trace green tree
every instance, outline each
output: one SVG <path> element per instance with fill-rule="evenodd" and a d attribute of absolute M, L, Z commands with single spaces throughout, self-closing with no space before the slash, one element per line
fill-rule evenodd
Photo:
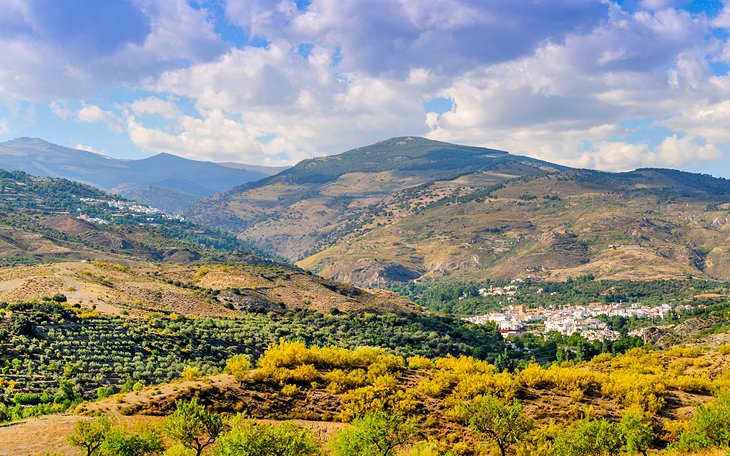
<path fill-rule="evenodd" d="M 515 400 L 508 404 L 502 403 L 496 396 L 486 395 L 476 400 L 462 409 L 462 413 L 471 429 L 495 442 L 502 456 L 506 455 L 509 448 L 523 439 L 533 428 L 533 422 L 524 415 L 523 408 L 521 404 Z"/>
<path fill-rule="evenodd" d="M 646 456 L 648 449 L 655 437 L 652 426 L 647 421 L 642 410 L 629 410 L 624 415 L 618 426 L 618 429 L 625 444 L 627 451 L 632 454 L 636 452 Z"/>
<path fill-rule="evenodd" d="M 197 456 L 202 454 L 203 449 L 213 444 L 218 438 L 224 430 L 224 425 L 221 415 L 210 412 L 201 405 L 198 404 L 197 399 L 193 399 L 189 402 L 178 401 L 176 404 L 176 410 L 168 419 L 165 425 L 165 430 L 168 435 L 186 447 L 195 451 Z"/>
<path fill-rule="evenodd" d="M 582 420 L 573 428 L 567 430 L 558 436 L 555 441 L 555 450 L 554 454 L 557 456 L 584 456 L 595 455 L 616 454 L 622 449 L 624 445 L 622 437 L 617 426 L 607 420 L 599 419 L 597 420 Z"/>
<path fill-rule="evenodd" d="M 397 450 L 410 441 L 417 428 L 417 422 L 414 418 L 408 419 L 382 412 L 374 412 L 353 420 L 352 427 L 343 429 L 335 433 L 330 443 L 331 450 L 335 456 L 388 456 L 395 455 Z"/>
<path fill-rule="evenodd" d="M 104 415 L 97 418 L 92 421 L 84 419 L 76 423 L 73 433 L 67 437 L 69 445 L 80 448 L 85 451 L 87 456 L 94 456 L 103 444 L 108 434 L 111 430 L 114 422 L 108 417 Z"/>
<path fill-rule="evenodd" d="M 120 427 L 111 429 L 101 447 L 101 454 L 107 456 L 141 456 L 155 454 L 159 453 L 165 449 L 160 434 L 153 428 L 145 428 L 139 433 L 130 434 Z"/>
<path fill-rule="evenodd" d="M 697 406 L 695 416 L 692 421 L 692 429 L 683 433 L 676 447 L 683 451 L 695 451 L 711 447 L 730 448 L 730 393 L 726 393 L 715 400 L 713 404 L 707 405 L 701 404 Z"/>
<path fill-rule="evenodd" d="M 300 427 L 290 421 L 275 425 L 268 425 L 248 419 L 242 414 L 232 418 L 230 431 L 221 437 L 211 453 L 215 456 L 313 456 L 321 454 L 320 447 L 311 430 Z"/>

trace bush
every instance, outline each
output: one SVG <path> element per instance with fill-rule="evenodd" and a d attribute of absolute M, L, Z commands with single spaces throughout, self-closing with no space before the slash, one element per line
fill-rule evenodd
<path fill-rule="evenodd" d="M 252 368 L 252 364 L 249 356 L 244 354 L 237 354 L 227 360 L 226 365 L 225 371 L 233 375 L 236 379 L 240 381 L 244 379 Z"/>
<path fill-rule="evenodd" d="M 320 455 L 321 451 L 312 431 L 298 426 L 290 421 L 274 425 L 267 425 L 248 419 L 242 415 L 238 415 L 231 420 L 231 430 L 219 439 L 211 454 L 215 456 L 311 456 Z"/>
<path fill-rule="evenodd" d="M 390 456 L 395 455 L 398 450 L 409 442 L 417 429 L 417 421 L 413 419 L 405 420 L 398 416 L 380 412 L 375 412 L 354 420 L 352 427 L 339 430 L 335 433 L 330 442 L 330 448 L 334 456 Z"/>
<path fill-rule="evenodd" d="M 618 454 L 624 445 L 619 430 L 616 425 L 608 421 L 602 420 L 584 420 L 579 422 L 575 427 L 564 432 L 555 440 L 555 456 L 581 456 L 613 454 Z"/>
<path fill-rule="evenodd" d="M 470 428 L 488 439 L 493 440 L 498 447 L 501 455 L 505 456 L 508 449 L 525 438 L 533 427 L 532 421 L 524 415 L 522 405 L 516 401 L 507 404 L 503 403 L 495 396 L 487 395 L 476 400 L 461 409 L 462 416 Z"/>
<path fill-rule="evenodd" d="M 106 398 L 114 394 L 114 389 L 111 387 L 107 386 L 103 386 L 98 388 L 97 389 L 97 398 L 101 400 Z"/>
<path fill-rule="evenodd" d="M 165 425 L 165 431 L 170 437 L 184 446 L 195 451 L 196 456 L 200 456 L 203 450 L 214 443 L 224 430 L 224 426 L 223 421 L 220 415 L 209 412 L 202 406 L 198 404 L 196 399 L 193 399 L 189 402 L 177 402 L 176 406 L 176 410 L 168 419 Z"/>
<path fill-rule="evenodd" d="M 717 399 L 713 404 L 707 405 L 702 404 L 698 405 L 694 417 L 691 422 L 691 429 L 682 433 L 679 441 L 674 447 L 683 451 L 696 451 L 713 447 L 726 449 L 730 448 L 730 393 L 727 393 Z"/>

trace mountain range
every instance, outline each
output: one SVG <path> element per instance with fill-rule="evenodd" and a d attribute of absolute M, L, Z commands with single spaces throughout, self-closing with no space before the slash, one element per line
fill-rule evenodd
<path fill-rule="evenodd" d="M 18 138 L 0 144 L 0 168 L 8 170 L 18 170 L 42 177 L 61 177 L 89 184 L 110 192 L 171 212 L 180 212 L 190 207 L 203 198 L 249 181 L 257 180 L 278 172 L 282 169 L 229 163 L 223 164 L 191 160 L 165 153 L 138 160 L 119 160 L 92 152 L 64 147 L 34 138 Z"/>
<path fill-rule="evenodd" d="M 416 280 L 480 281 L 489 278 L 533 277 L 548 280 L 589 275 L 604 279 L 647 279 L 692 277 L 730 280 L 730 180 L 666 169 L 641 169 L 623 174 L 575 169 L 493 149 L 457 145 L 414 137 L 398 137 L 336 155 L 305 160 L 279 173 L 234 186 L 235 178 L 259 178 L 264 171 L 232 168 L 241 165 L 198 162 L 162 154 L 144 160 L 124 161 L 53 145 L 39 140 L 19 139 L 0 145 L 0 166 L 25 169 L 41 174 L 56 174 L 86 182 L 106 176 L 103 188 L 109 188 L 127 196 L 163 208 L 181 210 L 198 201 L 183 214 L 201 227 L 213 227 L 285 258 L 324 277 L 366 286 L 383 286 Z"/>
<path fill-rule="evenodd" d="M 691 276 L 719 279 L 730 279 L 730 181 L 709 176 L 662 169 L 643 169 L 622 174 L 573 169 L 491 149 L 461 146 L 414 137 L 400 137 L 332 156 L 306 160 L 276 175 L 217 194 L 196 204 L 187 214 L 200 223 L 221 228 L 275 252 L 323 276 L 362 285 L 379 286 L 414 280 L 483 280 L 487 278 L 534 277 L 553 281 L 583 275 L 617 279 L 677 278 Z"/>

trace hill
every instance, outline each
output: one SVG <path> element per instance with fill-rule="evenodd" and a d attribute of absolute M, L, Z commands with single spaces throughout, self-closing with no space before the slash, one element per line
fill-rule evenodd
<path fill-rule="evenodd" d="M 304 161 L 279 174 L 209 198 L 192 209 L 191 218 L 218 227 L 285 256 L 302 267 L 331 278 L 367 286 L 380 286 L 415 280 L 461 280 L 474 281 L 531 276 L 552 281 L 591 273 L 600 279 L 643 279 L 697 277 L 724 280 L 730 278 L 730 251 L 727 247 L 730 234 L 730 180 L 665 169 L 642 169 L 622 174 L 570 169 L 499 151 L 447 144 L 419 138 L 396 138 L 334 156 Z"/>
<path fill-rule="evenodd" d="M 0 169 L 17 170 L 44 177 L 59 177 L 79 181 L 170 212 L 180 212 L 191 206 L 200 199 L 241 184 L 268 176 L 279 170 L 266 167 L 230 164 L 222 165 L 214 163 L 191 160 L 169 154 L 159 154 L 142 160 L 118 160 L 94 153 L 60 146 L 38 139 L 30 138 L 19 138 L 0 144 Z"/>
<path fill-rule="evenodd" d="M 154 427 L 162 425 L 180 402 L 194 399 L 213 413 L 245 413 L 248 420 L 255 418 L 271 425 L 272 420 L 296 419 L 298 425 L 318 431 L 317 437 L 323 444 L 332 439 L 332 430 L 341 429 L 363 424 L 356 418 L 384 414 L 398 421 L 410 417 L 409 428 L 401 424 L 396 454 L 448 454 L 473 455 L 500 454 L 491 440 L 501 435 L 489 428 L 509 426 L 508 454 L 663 454 L 718 455 L 727 449 L 727 441 L 717 436 L 727 431 L 728 394 L 718 397 L 727 387 L 728 348 L 677 348 L 664 352 L 636 348 L 620 355 L 602 354 L 590 361 L 544 367 L 532 363 L 517 372 L 497 371 L 494 365 L 469 357 L 403 358 L 372 348 L 307 347 L 300 343 L 283 343 L 268 348 L 252 369 L 238 358 L 231 361 L 228 373 L 203 378 L 189 370 L 187 379 L 173 383 L 135 388 L 92 403 L 82 403 L 73 409 L 74 414 L 31 420 L 0 429 L 0 435 L 14 454 L 31 455 L 52 448 L 67 454 L 77 454 L 60 438 L 71 433 L 73 424 L 84 419 L 82 415 L 106 414 L 131 428 L 130 424 Z M 417 442 L 428 449 L 417 452 L 407 448 Z M 486 399 L 493 401 L 490 409 L 475 407 Z M 490 420 L 489 409 L 495 413 L 505 409 L 510 411 Z M 473 416 L 486 418 L 476 426 Z M 353 453 L 334 451 L 326 454 L 340 455 Z"/>
<path fill-rule="evenodd" d="M 0 169 L 0 265 L 10 265 L 65 260 L 115 259 L 123 262 L 140 260 L 183 262 L 202 260 L 229 260 L 268 264 L 277 263 L 252 252 L 259 250 L 222 232 L 195 224 L 180 217 L 109 194 L 90 186 L 63 179 L 35 177 L 22 172 L 8 172 Z"/>
<path fill-rule="evenodd" d="M 312 275 L 290 267 L 239 263 L 223 263 L 187 265 L 151 263 L 138 261 L 124 265 L 107 261 L 76 262 L 68 261 L 46 264 L 0 269 L 0 302 L 9 303 L 39 301 L 48 296 L 64 295 L 69 303 L 90 311 L 92 308 L 103 315 L 117 315 L 121 313 L 144 316 L 151 313 L 191 315 L 214 317 L 240 317 L 241 312 L 258 313 L 278 313 L 299 309 L 323 312 L 402 311 L 420 311 L 419 307 L 397 294 L 382 290 L 365 290 Z"/>
<path fill-rule="evenodd" d="M 566 168 L 496 150 L 455 145 L 413 137 L 392 139 L 337 155 L 306 160 L 274 176 L 241 186 L 198 203 L 188 214 L 201 223 L 227 230 L 292 260 L 299 260 L 336 242 L 373 217 L 374 207 L 389 199 L 394 206 L 409 202 L 413 190 L 436 181 L 449 182 L 430 193 L 432 199 L 461 194 L 471 189 L 495 184 L 511 178 L 562 170 Z"/>
<path fill-rule="evenodd" d="M 362 284 L 384 284 L 416 278 L 425 279 L 475 280 L 525 277 L 558 280 L 590 274 L 602 279 L 646 279 L 695 277 L 727 280 L 730 276 L 730 223 L 730 181 L 713 177 L 662 169 L 643 169 L 632 172 L 615 174 L 590 171 L 567 171 L 514 179 L 493 187 L 486 187 L 461 196 L 422 203 L 430 190 L 426 188 L 414 192 L 404 209 L 398 210 L 386 201 L 375 209 L 372 220 L 344 236 L 333 245 L 301 261 L 299 265 L 327 276 Z"/>

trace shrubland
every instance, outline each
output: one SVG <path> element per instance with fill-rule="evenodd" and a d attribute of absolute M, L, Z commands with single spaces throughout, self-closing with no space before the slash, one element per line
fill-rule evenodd
<path fill-rule="evenodd" d="M 678 348 L 664 352 L 640 347 L 619 355 L 602 354 L 589 361 L 554 363 L 544 366 L 532 363 L 512 371 L 498 372 L 493 364 L 469 356 L 428 358 L 418 355 L 405 358 L 382 349 L 365 347 L 350 349 L 332 346 L 308 346 L 300 342 L 283 342 L 270 346 L 254 364 L 240 355 L 229 360 L 228 369 L 242 388 L 269 392 L 295 385 L 298 395 L 320 404 L 336 404 L 338 413 L 331 418 L 348 424 L 325 441 L 292 422 L 264 423 L 255 408 L 246 413 L 247 404 L 209 404 L 201 388 L 200 399 L 177 400 L 162 430 L 146 429 L 112 433 L 114 426 L 104 415 L 82 425 L 73 434 L 121 435 L 117 438 L 149 443 L 152 453 L 159 450 L 158 441 L 169 447 L 167 454 L 259 455 L 270 454 L 293 455 L 465 455 L 494 454 L 509 455 L 704 454 L 730 450 L 730 376 L 726 367 L 730 361 L 729 348 Z M 104 454 L 105 436 L 97 454 Z"/>

